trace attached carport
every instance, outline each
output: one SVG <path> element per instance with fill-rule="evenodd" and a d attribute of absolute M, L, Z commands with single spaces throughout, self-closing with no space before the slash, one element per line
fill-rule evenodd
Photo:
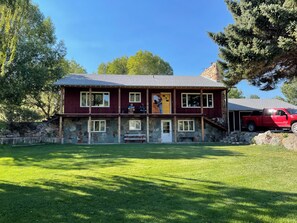
<path fill-rule="evenodd" d="M 292 104 L 276 99 L 229 99 L 228 101 L 229 117 L 229 123 L 230 131 L 241 131 L 242 129 L 242 117 L 251 114 L 251 112 L 256 111 L 261 111 L 265 108 L 297 108 L 297 107 Z"/>

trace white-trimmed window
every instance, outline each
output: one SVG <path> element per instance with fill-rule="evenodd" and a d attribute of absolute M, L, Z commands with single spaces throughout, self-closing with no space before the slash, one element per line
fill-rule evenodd
<path fill-rule="evenodd" d="M 129 120 L 129 130 L 141 130 L 141 120 Z"/>
<path fill-rule="evenodd" d="M 182 93 L 181 101 L 182 105 L 182 108 L 199 108 L 200 106 L 201 99 L 200 98 L 200 94 L 198 93 Z M 213 108 L 213 94 L 211 93 L 204 93 L 203 96 L 202 100 L 203 102 L 203 107 L 209 108 Z"/>
<path fill-rule="evenodd" d="M 106 120 L 92 120 L 91 123 L 91 132 L 106 132 Z"/>
<path fill-rule="evenodd" d="M 178 131 L 181 132 L 194 132 L 195 130 L 194 124 L 194 120 L 178 120 Z"/>
<path fill-rule="evenodd" d="M 132 103 L 141 103 L 141 92 L 129 92 L 129 102 Z"/>
<path fill-rule="evenodd" d="M 91 107 L 109 107 L 110 105 L 110 93 L 108 92 L 92 92 L 91 97 Z M 89 92 L 85 91 L 87 92 L 80 92 L 80 107 L 89 107 Z"/>

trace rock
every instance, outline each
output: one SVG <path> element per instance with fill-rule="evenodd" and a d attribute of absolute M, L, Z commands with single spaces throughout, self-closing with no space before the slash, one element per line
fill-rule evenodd
<path fill-rule="evenodd" d="M 232 132 L 227 136 L 220 141 L 220 142 L 228 144 L 236 145 L 243 144 L 249 144 L 266 145 L 279 146 L 283 146 L 288 149 L 291 150 L 297 151 L 297 134 L 287 133 L 274 133 L 270 131 L 268 131 L 264 133 L 260 133 L 242 132 Z"/>
<path fill-rule="evenodd" d="M 254 137 L 254 140 L 255 144 L 260 145 L 270 144 L 271 138 L 272 138 L 272 134 L 271 131 L 266 131 L 268 132 L 258 134 L 258 135 Z"/>
<path fill-rule="evenodd" d="M 290 134 L 290 135 L 282 140 L 282 143 L 285 148 L 289 150 L 297 151 L 297 135 L 293 134 Z"/>

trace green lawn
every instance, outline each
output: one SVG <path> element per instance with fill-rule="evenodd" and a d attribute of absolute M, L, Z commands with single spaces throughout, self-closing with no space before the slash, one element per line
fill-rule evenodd
<path fill-rule="evenodd" d="M 258 146 L 183 145 L 149 145 L 127 144 L 123 145 L 78 146 L 72 145 L 46 145 L 22 147 L 0 147 L 0 221 L 5 223 L 32 222 L 137 222 L 239 222 L 297 222 L 297 153 L 274 147 Z"/>

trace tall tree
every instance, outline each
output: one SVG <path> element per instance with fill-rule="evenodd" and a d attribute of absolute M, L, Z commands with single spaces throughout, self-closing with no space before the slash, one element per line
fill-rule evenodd
<path fill-rule="evenodd" d="M 224 32 L 214 33 L 209 33 L 210 37 L 220 46 L 220 59 L 219 64 L 224 77 L 224 82 L 229 86 L 233 86 L 243 79 L 247 79 L 252 84 L 259 87 L 263 90 L 267 90 L 274 89 L 280 79 L 291 79 L 297 75 L 297 0 L 225 0 L 227 5 L 233 16 L 235 23 L 225 27 Z"/>
<path fill-rule="evenodd" d="M 128 57 L 124 56 L 123 57 L 117 58 L 112 61 L 107 63 L 108 64 L 102 63 L 100 64 L 98 68 L 98 74 L 127 74 L 128 72 L 127 64 L 128 60 Z"/>
<path fill-rule="evenodd" d="M 128 74 L 146 74 L 157 75 L 161 74 L 166 75 L 173 75 L 173 71 L 170 65 L 158 56 L 154 55 L 150 52 L 146 51 L 139 51 L 135 54 L 137 55 L 131 56 L 128 60 L 127 64 L 128 70 Z"/>
<path fill-rule="evenodd" d="M 28 95 L 28 96 L 26 100 L 26 105 L 29 106 L 33 106 L 39 111 L 40 111 L 42 117 L 50 118 L 52 116 L 59 111 L 60 105 L 59 100 L 60 102 L 60 95 L 58 91 L 59 89 L 55 86 L 53 85 L 53 81 L 57 80 L 56 79 L 56 78 L 51 81 L 47 83 L 45 87 L 36 95 Z M 83 74 L 87 73 L 85 68 L 79 64 L 74 60 L 70 60 L 62 59 L 57 65 L 61 70 L 61 74 L 67 74 L 74 73 Z"/>
<path fill-rule="evenodd" d="M 297 106 L 297 78 L 294 78 L 292 81 L 284 83 L 284 84 L 281 88 L 282 92 L 285 96 L 286 97 L 286 101 Z"/>
<path fill-rule="evenodd" d="M 72 59 L 73 60 L 66 60 L 66 59 L 62 62 L 63 70 L 64 68 L 64 73 L 68 74 L 72 73 L 81 74 L 86 74 L 87 72 L 85 68 L 76 62 L 76 61 Z"/>
<path fill-rule="evenodd" d="M 28 15 L 28 11 L 29 0 L 1 0 L 0 3 L 0 76 L 4 75 L 7 68 L 13 60 L 16 52 L 16 48 L 18 40 L 18 33 L 22 28 L 24 24 L 25 20 Z"/>
<path fill-rule="evenodd" d="M 64 75 L 61 64 L 66 52 L 63 43 L 57 42 L 54 33 L 54 28 L 49 18 L 46 20 L 39 10 L 38 7 L 30 3 L 27 8 L 28 11 L 26 15 L 22 20 L 22 27 L 18 32 L 18 40 L 16 44 L 15 55 L 10 65 L 6 67 L 4 74 L 0 78 L 0 100 L 5 112 L 7 116 L 16 113 L 16 109 L 22 109 L 24 105 L 29 107 L 27 98 L 31 98 L 41 103 L 42 94 L 46 94 L 54 89 L 52 83 L 57 79 Z M 13 116 L 7 119 L 12 121 Z"/>
<path fill-rule="evenodd" d="M 139 50 L 135 55 L 128 57 L 124 56 L 107 63 L 101 63 L 98 68 L 98 74 L 128 74 L 132 75 L 136 74 L 143 75 L 157 75 L 161 74 L 168 75 L 173 75 L 173 71 L 170 65 L 158 56 L 154 55 L 151 52 Z"/>
<path fill-rule="evenodd" d="M 238 99 L 241 98 L 245 98 L 242 91 L 235 87 L 234 87 L 230 89 L 228 93 L 228 98 Z"/>

